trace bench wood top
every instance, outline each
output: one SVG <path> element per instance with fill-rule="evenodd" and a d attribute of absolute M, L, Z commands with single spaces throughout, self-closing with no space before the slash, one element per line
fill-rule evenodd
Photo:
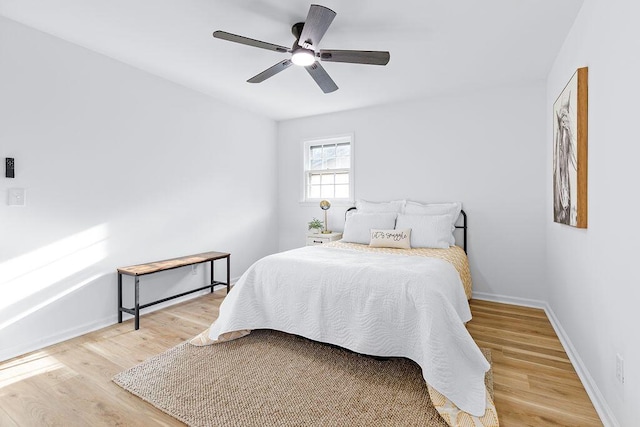
<path fill-rule="evenodd" d="M 124 267 L 117 268 L 118 273 L 133 276 L 140 276 L 157 272 L 206 262 L 229 257 L 231 254 L 219 252 L 205 252 L 203 253 L 197 254 L 148 263 Z"/>

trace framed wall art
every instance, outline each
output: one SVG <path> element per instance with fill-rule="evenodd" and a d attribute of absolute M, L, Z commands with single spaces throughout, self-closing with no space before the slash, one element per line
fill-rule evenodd
<path fill-rule="evenodd" d="M 587 158 L 588 114 L 588 67 L 577 69 L 553 105 L 553 213 L 555 222 L 579 228 L 587 228 Z"/>

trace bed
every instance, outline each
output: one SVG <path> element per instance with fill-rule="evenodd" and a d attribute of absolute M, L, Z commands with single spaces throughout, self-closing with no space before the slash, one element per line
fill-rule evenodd
<path fill-rule="evenodd" d="M 253 264 L 242 276 L 221 305 L 218 318 L 210 328 L 191 342 L 196 345 L 206 345 L 242 337 L 255 329 L 273 329 L 342 347 L 363 354 L 384 357 L 406 357 L 419 364 L 433 400 L 436 396 L 444 400 L 443 407 L 452 408 L 477 419 L 487 415 L 487 408 L 496 411 L 483 383 L 489 364 L 465 328 L 465 323 L 472 318 L 467 298 L 471 297 L 471 283 L 466 253 L 466 214 L 459 210 L 463 225 L 455 225 L 458 216 L 447 226 L 463 229 L 463 248 L 444 242 L 441 248 L 406 249 L 383 247 L 399 245 L 396 241 L 373 248 L 374 239 L 370 238 L 368 246 L 359 242 L 349 226 L 356 223 L 347 217 L 343 240 L 320 246 L 308 246 L 267 256 Z M 373 236 L 377 228 L 371 227 L 368 219 L 390 215 L 374 211 L 361 227 Z M 400 224 L 402 214 L 397 212 L 392 225 Z"/>

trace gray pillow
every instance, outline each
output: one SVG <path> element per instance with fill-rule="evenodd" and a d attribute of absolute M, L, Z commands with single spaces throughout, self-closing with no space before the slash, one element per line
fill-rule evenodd
<path fill-rule="evenodd" d="M 396 227 L 399 229 L 411 228 L 410 240 L 412 248 L 422 247 L 427 248 L 449 248 L 450 244 L 451 230 L 451 215 L 413 215 L 399 214 Z"/>
<path fill-rule="evenodd" d="M 369 245 L 371 236 L 370 229 L 394 229 L 397 213 L 356 213 L 347 217 L 344 228 L 342 241 Z"/>

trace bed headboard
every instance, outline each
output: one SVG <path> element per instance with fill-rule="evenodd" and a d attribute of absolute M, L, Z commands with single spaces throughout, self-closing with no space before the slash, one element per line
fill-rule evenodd
<path fill-rule="evenodd" d="M 466 254 L 467 250 L 467 215 L 465 211 L 461 209 L 462 224 L 460 225 L 455 225 L 456 230 L 457 229 L 462 229 L 463 231 L 463 249 Z M 349 207 L 345 213 L 345 221 L 347 216 L 347 215 L 350 211 L 354 211 L 358 209 L 355 207 Z M 458 219 L 458 222 L 460 222 L 460 219 Z"/>

